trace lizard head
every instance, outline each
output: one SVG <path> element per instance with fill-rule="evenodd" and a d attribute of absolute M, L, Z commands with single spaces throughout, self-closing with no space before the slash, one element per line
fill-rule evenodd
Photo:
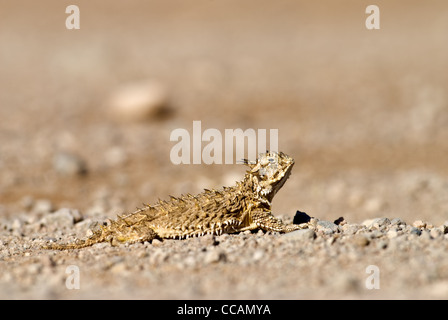
<path fill-rule="evenodd" d="M 253 183 L 253 190 L 260 196 L 267 199 L 270 202 L 274 196 L 290 176 L 294 161 L 292 158 L 281 152 L 268 152 L 260 154 L 256 162 L 252 162 L 245 159 L 242 161 L 251 168 L 247 173 L 252 181 Z"/>

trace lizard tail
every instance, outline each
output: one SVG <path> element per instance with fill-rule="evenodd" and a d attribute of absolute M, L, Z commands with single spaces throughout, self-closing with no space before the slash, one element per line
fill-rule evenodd
<path fill-rule="evenodd" d="M 85 240 L 80 240 L 75 243 L 69 244 L 65 244 L 51 243 L 47 245 L 42 246 L 42 249 L 53 250 L 64 250 L 77 249 L 87 247 L 93 245 L 93 244 L 101 242 L 102 241 L 92 241 L 89 239 Z"/>
<path fill-rule="evenodd" d="M 42 246 L 42 249 L 53 250 L 63 250 L 78 249 L 83 248 L 94 245 L 94 244 L 103 242 L 107 241 L 107 237 L 108 233 L 106 228 L 102 226 L 101 225 L 101 229 L 96 231 L 93 236 L 84 240 L 77 239 L 75 243 L 67 244 L 52 243 Z"/>

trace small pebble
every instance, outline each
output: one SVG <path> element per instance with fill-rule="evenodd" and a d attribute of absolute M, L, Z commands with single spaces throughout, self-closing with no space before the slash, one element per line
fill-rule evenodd
<path fill-rule="evenodd" d="M 310 229 L 300 229 L 302 230 L 298 230 L 283 234 L 280 238 L 284 241 L 307 241 L 311 240 L 315 238 L 315 234 L 314 230 Z"/>
<path fill-rule="evenodd" d="M 304 212 L 297 210 L 295 215 L 293 219 L 293 224 L 300 224 L 309 222 L 311 219 L 311 217 Z"/>
<path fill-rule="evenodd" d="M 21 206 L 26 210 L 31 210 L 34 205 L 35 201 L 33 197 L 29 196 L 24 196 L 20 201 Z"/>
<path fill-rule="evenodd" d="M 22 222 L 18 219 L 14 219 L 14 220 L 11 225 L 11 229 L 14 230 L 19 230 L 22 226 Z"/>
<path fill-rule="evenodd" d="M 395 230 L 389 230 L 386 234 L 386 235 L 389 239 L 396 238 L 398 236 L 398 232 Z"/>
<path fill-rule="evenodd" d="M 110 109 L 110 112 L 112 116 L 121 121 L 140 121 L 161 116 L 168 112 L 168 98 L 167 89 L 162 83 L 155 81 L 144 81 L 140 82 L 129 83 L 121 86 L 111 95 L 107 104 Z"/>
<path fill-rule="evenodd" d="M 415 227 L 412 227 L 410 230 L 410 234 L 414 234 L 419 236 L 423 233 L 422 232 L 419 228 Z"/>
<path fill-rule="evenodd" d="M 387 226 L 391 224 L 391 221 L 387 218 L 378 218 L 373 220 L 372 226 L 376 228 L 379 228 Z"/>
<path fill-rule="evenodd" d="M 442 225 L 439 227 L 443 234 L 447 234 L 448 232 L 448 224 L 443 224 L 445 225 Z"/>
<path fill-rule="evenodd" d="M 204 258 L 204 263 L 208 264 L 212 263 L 216 263 L 221 261 L 225 261 L 226 259 L 226 255 L 223 251 L 219 250 L 210 250 L 209 252 L 208 250 Z"/>
<path fill-rule="evenodd" d="M 318 231 L 322 231 L 325 234 L 332 234 L 336 232 L 338 232 L 338 226 L 334 223 L 329 221 L 323 220 L 319 220 L 317 223 L 317 229 Z"/>
<path fill-rule="evenodd" d="M 341 228 L 342 231 L 344 235 L 352 235 L 356 233 L 356 232 L 362 228 L 362 226 L 353 224 L 344 224 Z"/>
<path fill-rule="evenodd" d="M 265 251 L 261 249 L 257 249 L 259 250 L 256 250 L 252 256 L 252 260 L 254 261 L 258 261 L 258 260 L 262 259 L 265 253 Z"/>
<path fill-rule="evenodd" d="M 364 235 L 358 234 L 356 235 L 354 235 L 351 241 L 356 245 L 360 247 L 364 247 L 368 245 L 369 245 L 370 241 L 368 237 Z"/>
<path fill-rule="evenodd" d="M 426 227 L 426 222 L 424 222 L 421 220 L 418 220 L 414 221 L 412 225 L 417 228 L 420 228 L 421 229 Z"/>
<path fill-rule="evenodd" d="M 73 153 L 63 152 L 59 152 L 53 156 L 53 168 L 57 173 L 68 176 L 83 175 L 87 174 L 88 170 L 86 161 L 79 156 Z"/>
<path fill-rule="evenodd" d="M 399 218 L 395 218 L 391 220 L 391 225 L 406 225 L 406 223 L 403 219 Z"/>
<path fill-rule="evenodd" d="M 161 240 L 157 239 L 153 239 L 151 242 L 151 245 L 154 246 L 160 246 L 163 242 Z"/>
<path fill-rule="evenodd" d="M 368 228 L 370 228 L 372 225 L 375 219 L 368 219 L 366 220 L 365 220 L 360 224 Z"/>
<path fill-rule="evenodd" d="M 422 232 L 421 230 L 421 234 L 420 236 L 421 240 L 431 240 L 431 236 L 429 231 L 427 230 L 423 230 Z"/>
<path fill-rule="evenodd" d="M 340 217 L 334 221 L 334 224 L 341 226 L 343 226 L 347 224 L 347 221 L 342 217 Z"/>
<path fill-rule="evenodd" d="M 443 232 L 438 228 L 432 228 L 429 233 L 432 238 L 438 238 L 438 237 L 442 236 Z"/>
<path fill-rule="evenodd" d="M 78 221 L 82 220 L 82 217 L 78 210 L 74 210 L 66 208 L 62 208 L 53 213 L 47 215 L 42 218 L 41 222 L 43 225 L 52 226 L 58 228 L 70 228 Z"/>

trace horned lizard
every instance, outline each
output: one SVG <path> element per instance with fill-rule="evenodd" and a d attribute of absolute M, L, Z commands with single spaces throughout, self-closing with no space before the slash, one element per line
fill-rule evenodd
<path fill-rule="evenodd" d="M 178 197 L 173 197 L 168 201 L 160 201 L 154 205 L 146 205 L 132 213 L 124 216 L 120 216 L 109 224 L 94 231 L 92 236 L 84 240 L 77 240 L 72 244 L 63 244 L 53 243 L 43 247 L 47 249 L 74 249 L 86 247 L 101 242 L 109 242 L 113 245 L 124 243 L 130 243 L 150 241 L 155 238 L 164 239 L 181 239 L 209 234 L 235 233 L 247 230 L 259 229 L 284 233 L 310 227 L 310 223 L 296 224 L 285 224 L 271 214 L 271 203 L 275 195 L 284 184 L 290 175 L 294 162 L 292 158 L 281 152 L 267 152 L 259 155 L 257 161 L 242 160 L 242 163 L 249 167 L 242 181 L 231 187 L 224 187 L 220 190 L 206 190 L 195 196 L 189 194 Z"/>

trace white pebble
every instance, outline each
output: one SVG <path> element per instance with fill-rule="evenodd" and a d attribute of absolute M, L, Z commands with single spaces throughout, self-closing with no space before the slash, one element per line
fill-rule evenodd
<path fill-rule="evenodd" d="M 112 115 L 119 120 L 130 121 L 138 121 L 147 119 L 156 116 L 166 110 L 168 97 L 166 88 L 161 83 L 154 81 L 144 81 L 142 82 L 129 83 L 120 87 L 113 93 L 109 99 L 108 106 Z"/>

